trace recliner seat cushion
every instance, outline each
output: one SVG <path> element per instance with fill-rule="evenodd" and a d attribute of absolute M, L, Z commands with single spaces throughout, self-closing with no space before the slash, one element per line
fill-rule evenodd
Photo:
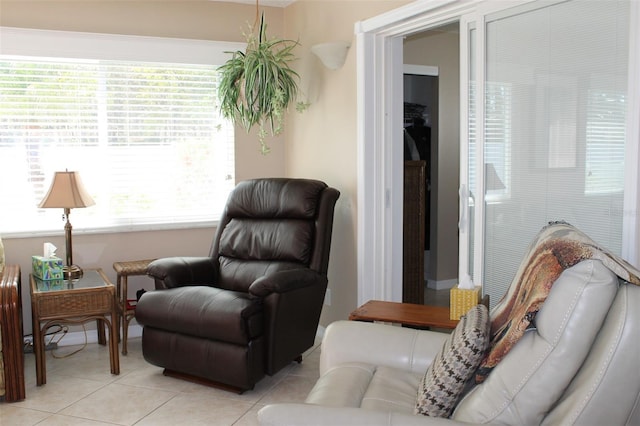
<path fill-rule="evenodd" d="M 415 406 L 416 390 L 423 374 L 421 374 L 384 366 L 377 366 L 366 363 L 353 362 L 341 364 L 334 367 L 321 376 L 308 396 L 305 403 L 336 407 L 352 407 L 373 410 L 400 412 L 412 415 Z"/>
<path fill-rule="evenodd" d="M 261 335 L 263 331 L 263 324 L 262 307 L 259 301 L 251 298 L 245 293 L 236 292 L 205 286 L 187 286 L 171 289 L 146 292 L 138 303 L 136 319 L 142 325 L 161 329 L 166 331 L 242 345 Z"/>

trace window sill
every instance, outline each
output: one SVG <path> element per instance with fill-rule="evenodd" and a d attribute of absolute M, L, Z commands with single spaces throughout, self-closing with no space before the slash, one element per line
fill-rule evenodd
<path fill-rule="evenodd" d="M 187 229 L 214 228 L 218 226 L 219 221 L 207 221 L 205 222 L 170 223 L 160 224 L 123 225 L 97 228 L 73 228 L 73 236 L 84 235 L 121 233 L 159 231 L 163 231 Z M 50 231 L 37 231 L 11 232 L 5 232 L 1 233 L 2 239 L 4 240 L 26 238 L 32 238 L 56 236 L 64 235 L 64 230 L 62 224 L 60 230 Z"/>

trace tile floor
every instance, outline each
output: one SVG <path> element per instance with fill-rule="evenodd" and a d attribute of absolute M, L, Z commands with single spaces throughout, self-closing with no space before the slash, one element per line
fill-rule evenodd
<path fill-rule="evenodd" d="M 25 354 L 26 400 L 15 403 L 0 402 L 0 425 L 86 426 L 113 425 L 213 425 L 218 426 L 233 425 L 240 426 L 257 425 L 257 411 L 266 404 L 281 402 L 294 402 L 303 401 L 317 379 L 320 350 L 318 344 L 305 353 L 301 364 L 293 363 L 272 377 L 268 376 L 256 385 L 255 389 L 240 395 L 184 381 L 163 376 L 162 369 L 146 363 L 143 358 L 140 339 L 129 339 L 127 356 L 120 356 L 120 375 L 110 375 L 108 348 L 95 344 L 89 344 L 81 351 L 67 358 L 56 358 L 77 348 L 72 346 L 62 346 L 54 351 L 46 351 L 47 383 L 40 387 L 36 387 L 35 368 L 35 358 L 33 354 Z"/>
<path fill-rule="evenodd" d="M 90 344 L 78 353 L 65 358 L 59 358 L 79 348 L 72 346 L 61 346 L 56 351 L 46 351 L 47 385 L 36 387 L 34 354 L 25 354 L 26 400 L 15 403 L 0 402 L 0 426 L 25 426 L 36 425 L 49 426 L 62 425 L 66 426 L 133 425 L 147 426 L 178 425 L 205 425 L 224 426 L 229 425 L 244 426 L 257 425 L 257 411 L 264 405 L 281 402 L 300 402 L 304 400 L 318 378 L 318 368 L 320 352 L 319 342 L 304 355 L 302 364 L 293 363 L 272 377 L 268 376 L 256 385 L 255 389 L 240 395 L 168 377 L 162 376 L 162 369 L 148 364 L 142 357 L 140 338 L 128 340 L 128 356 L 120 355 L 120 376 L 110 375 L 108 348 L 95 344 Z M 438 291 L 425 289 L 425 304 L 448 305 L 449 290 Z"/>

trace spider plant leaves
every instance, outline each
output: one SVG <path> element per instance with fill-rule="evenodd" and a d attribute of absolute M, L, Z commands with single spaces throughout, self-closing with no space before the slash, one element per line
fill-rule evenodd
<path fill-rule="evenodd" d="M 268 133 L 264 127 L 268 125 L 271 134 L 275 136 L 282 132 L 284 123 L 284 114 L 289 104 L 297 99 L 299 74 L 291 68 L 290 63 L 296 59 L 293 50 L 299 43 L 295 41 L 277 38 L 269 39 L 266 34 L 266 25 L 262 16 L 257 38 L 252 32 L 248 37 L 246 52 L 238 51 L 232 53 L 232 57 L 220 68 L 221 76 L 219 91 L 223 116 L 236 122 L 248 131 L 254 126 L 259 126 L 258 136 L 264 154 L 270 150 L 264 141 Z"/>

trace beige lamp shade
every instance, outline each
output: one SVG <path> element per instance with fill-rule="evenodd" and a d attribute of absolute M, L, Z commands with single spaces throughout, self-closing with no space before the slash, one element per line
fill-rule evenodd
<path fill-rule="evenodd" d="M 40 208 L 84 208 L 96 204 L 85 188 L 78 172 L 73 171 L 56 172 L 48 192 L 42 201 L 39 205 Z"/>

